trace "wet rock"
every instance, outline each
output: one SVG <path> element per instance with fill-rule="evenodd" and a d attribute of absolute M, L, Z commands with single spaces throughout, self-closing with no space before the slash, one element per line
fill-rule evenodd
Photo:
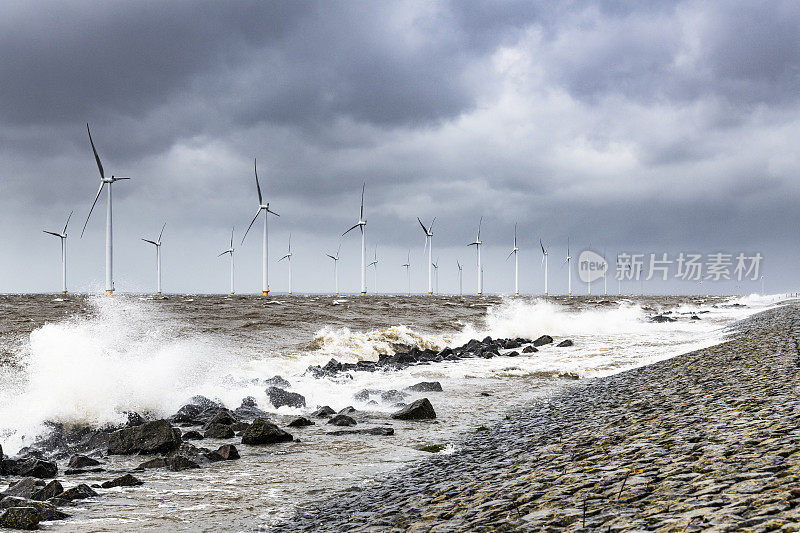
<path fill-rule="evenodd" d="M 293 441 L 292 435 L 282 430 L 277 426 L 265 418 L 256 418 L 249 428 L 242 434 L 242 443 L 252 445 L 270 444 L 274 443 Z"/>
<path fill-rule="evenodd" d="M 656 315 L 650 318 L 651 323 L 652 322 L 659 323 L 674 322 L 678 320 L 677 319 L 670 317 L 669 317 L 662 314 L 660 315 Z"/>
<path fill-rule="evenodd" d="M 568 347 L 573 346 L 573 341 L 568 339 L 566 340 L 562 341 L 556 345 L 558 346 L 556 347 Z"/>
<path fill-rule="evenodd" d="M 215 425 L 224 425 L 229 426 L 239 421 L 233 412 L 225 408 L 220 408 L 204 425 L 204 430 L 208 429 Z"/>
<path fill-rule="evenodd" d="M 272 405 L 278 408 L 285 406 L 301 408 L 306 406 L 306 402 L 304 397 L 298 393 L 289 392 L 277 387 L 269 387 L 266 392 Z"/>
<path fill-rule="evenodd" d="M 390 390 L 382 393 L 381 396 L 381 401 L 385 403 L 393 403 L 402 402 L 408 395 L 408 394 L 395 390 Z"/>
<path fill-rule="evenodd" d="M 330 407 L 326 405 L 319 408 L 313 412 L 310 416 L 316 418 L 328 418 L 332 416 L 337 413 Z"/>
<path fill-rule="evenodd" d="M 699 316 L 695 314 L 690 317 L 690 320 L 701 320 Z"/>
<path fill-rule="evenodd" d="M 551 336 L 547 335 L 543 335 L 532 342 L 533 346 L 536 347 L 542 346 L 547 344 L 551 344 L 553 342 L 553 338 Z"/>
<path fill-rule="evenodd" d="M 279 375 L 276 375 L 264 381 L 264 384 L 277 387 L 285 389 L 292 387 L 289 381 L 283 378 Z"/>
<path fill-rule="evenodd" d="M 190 459 L 184 455 L 179 454 L 173 456 L 166 459 L 166 466 L 172 471 L 181 471 L 189 469 L 195 469 L 200 468 L 200 465 L 196 462 Z"/>
<path fill-rule="evenodd" d="M 231 444 L 224 444 L 217 449 L 215 453 L 220 456 L 224 460 L 236 460 L 240 458 L 239 453 L 235 445 Z"/>
<path fill-rule="evenodd" d="M 437 381 L 432 382 L 420 382 L 411 386 L 404 389 L 416 392 L 442 392 L 443 390 L 441 383 Z"/>
<path fill-rule="evenodd" d="M 92 488 L 85 484 L 80 484 L 75 487 L 66 490 L 57 497 L 52 500 L 54 502 L 58 501 L 61 502 L 65 502 L 97 496 L 98 495 Z"/>
<path fill-rule="evenodd" d="M 201 440 L 204 438 L 202 434 L 198 431 L 194 430 L 186 432 L 182 436 L 182 440 Z"/>
<path fill-rule="evenodd" d="M 430 401 L 426 398 L 421 398 L 404 407 L 400 410 L 390 416 L 395 419 L 406 420 L 436 419 L 436 414 Z"/>
<path fill-rule="evenodd" d="M 235 433 L 231 426 L 219 423 L 213 424 L 205 430 L 204 434 L 204 438 L 210 438 L 225 439 L 234 437 Z"/>
<path fill-rule="evenodd" d="M 40 519 L 37 510 L 33 507 L 28 507 L 16 507 L 8 509 L 0 516 L 0 526 L 7 528 L 21 530 L 37 530 Z"/>
<path fill-rule="evenodd" d="M 327 423 L 332 425 L 339 426 L 352 426 L 358 423 L 351 417 L 347 415 L 342 414 L 338 414 L 330 419 Z"/>
<path fill-rule="evenodd" d="M 11 486 L 3 492 L 4 496 L 13 496 L 23 498 L 30 499 L 33 494 L 39 490 L 37 483 L 37 479 L 33 477 L 25 477 Z"/>
<path fill-rule="evenodd" d="M 172 427 L 167 421 L 162 419 L 157 421 L 149 422 L 137 427 L 118 430 L 112 433 L 109 438 L 108 451 L 109 455 L 128 455 L 136 453 L 147 454 L 167 453 L 179 447 L 181 443 L 180 430 Z"/>
<path fill-rule="evenodd" d="M 68 466 L 73 469 L 82 469 L 88 467 L 96 466 L 101 464 L 100 461 L 84 455 L 73 455 L 68 462 Z"/>
<path fill-rule="evenodd" d="M 350 416 L 358 412 L 355 408 L 351 406 L 347 406 L 338 412 L 337 414 L 346 415 Z"/>
<path fill-rule="evenodd" d="M 390 427 L 376 427 L 372 428 L 343 430 L 338 430 L 325 433 L 332 436 L 353 435 L 364 435 L 387 436 L 394 435 L 394 429 Z"/>
<path fill-rule="evenodd" d="M 3 467 L 5 475 L 10 475 L 27 476 L 44 479 L 56 477 L 58 469 L 55 463 L 34 457 L 24 458 L 14 460 L 7 460 L 3 461 Z"/>
<path fill-rule="evenodd" d="M 45 521 L 62 520 L 71 516 L 58 510 L 50 503 L 25 499 L 16 497 L 9 497 L 0 501 L 0 509 L 6 509 L 24 507 L 31 507 L 36 509 L 40 521 Z"/>
<path fill-rule="evenodd" d="M 314 422 L 304 417 L 299 417 L 289 422 L 288 427 L 304 427 L 314 425 Z"/>
<path fill-rule="evenodd" d="M 64 472 L 65 475 L 76 475 L 80 474 L 89 473 L 103 472 L 105 469 L 101 467 L 94 467 L 96 468 L 78 469 L 66 469 Z"/>
<path fill-rule="evenodd" d="M 491 336 L 487 336 L 482 340 L 482 344 L 490 344 L 494 341 L 493 340 Z"/>
<path fill-rule="evenodd" d="M 516 357 L 520 355 L 516 350 L 504 354 L 508 357 Z"/>
<path fill-rule="evenodd" d="M 522 352 L 523 354 L 532 353 L 538 352 L 538 349 L 536 347 L 529 345 L 522 349 Z"/>
<path fill-rule="evenodd" d="M 238 422 L 231 425 L 231 429 L 236 432 L 238 433 L 243 431 L 247 429 L 250 425 L 248 422 Z"/>
<path fill-rule="evenodd" d="M 203 396 L 198 395 L 191 398 L 189 403 L 180 408 L 178 412 L 168 419 L 170 423 L 184 425 L 204 425 L 219 409 L 224 407 L 221 402 L 217 402 L 209 399 Z"/>
<path fill-rule="evenodd" d="M 363 389 L 352 396 L 355 400 L 364 402 L 369 400 L 371 395 L 379 395 L 382 391 L 375 389 Z"/>
<path fill-rule="evenodd" d="M 135 427 L 141 425 L 146 422 L 146 419 L 139 414 L 135 412 L 127 412 L 127 419 L 126 427 Z"/>
<path fill-rule="evenodd" d="M 52 480 L 43 487 L 35 492 L 30 497 L 31 500 L 42 501 L 48 500 L 61 494 L 64 490 L 62 484 L 57 480 Z"/>
<path fill-rule="evenodd" d="M 167 466 L 166 460 L 163 458 L 155 458 L 153 459 L 139 464 L 136 470 L 143 470 L 148 469 L 163 468 Z"/>
<path fill-rule="evenodd" d="M 122 476 L 109 481 L 103 482 L 100 486 L 105 489 L 116 487 L 121 487 L 136 486 L 143 485 L 144 482 L 130 474 L 126 474 Z"/>
<path fill-rule="evenodd" d="M 265 412 L 257 407 L 255 399 L 251 395 L 242 400 L 241 406 L 234 410 L 234 414 L 238 419 L 251 421 L 259 417 L 266 417 L 267 415 Z"/>

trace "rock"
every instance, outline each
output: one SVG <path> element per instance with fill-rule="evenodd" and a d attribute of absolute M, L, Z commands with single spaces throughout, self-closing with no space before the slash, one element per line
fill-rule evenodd
<path fill-rule="evenodd" d="M 45 501 L 57 496 L 64 492 L 63 486 L 61 484 L 58 480 L 52 480 L 42 488 L 33 493 L 30 497 L 31 500 L 41 501 Z"/>
<path fill-rule="evenodd" d="M 157 458 L 141 463 L 135 470 L 141 470 L 157 468 L 162 468 L 168 466 L 164 458 Z"/>
<path fill-rule="evenodd" d="M 697 315 L 692 315 L 690 318 L 690 320 L 701 320 L 699 316 Z"/>
<path fill-rule="evenodd" d="M 169 418 L 169 422 L 174 424 L 193 425 L 200 425 L 206 423 L 219 409 L 224 407 L 222 403 L 213 401 L 203 396 L 198 395 L 191 398 L 189 403 L 180 408 L 176 414 Z"/>
<path fill-rule="evenodd" d="M 288 427 L 305 427 L 310 425 L 314 425 L 314 422 L 304 417 L 299 417 L 289 422 Z"/>
<path fill-rule="evenodd" d="M 31 507 L 36 509 L 40 521 L 62 520 L 71 516 L 58 510 L 50 503 L 40 501 L 28 500 L 23 498 L 13 497 L 9 497 L 0 501 L 0 509 L 6 509 L 24 507 Z"/>
<path fill-rule="evenodd" d="M 523 348 L 522 352 L 523 354 L 530 353 L 538 352 L 538 349 L 535 347 L 530 345 Z"/>
<path fill-rule="evenodd" d="M 54 500 L 65 501 L 72 501 L 78 499 L 83 499 L 99 495 L 91 488 L 85 484 L 80 484 L 75 487 L 64 491 Z"/>
<path fill-rule="evenodd" d="M 389 390 L 381 394 L 381 401 L 385 403 L 395 403 L 403 401 L 409 395 L 396 390 Z"/>
<path fill-rule="evenodd" d="M 332 431 L 325 434 L 333 436 L 352 435 L 366 435 L 389 436 L 394 435 L 394 429 L 389 427 L 375 427 L 375 428 L 343 430 Z"/>
<path fill-rule="evenodd" d="M 670 317 L 666 316 L 662 314 L 663 315 L 656 315 L 652 317 L 651 317 L 650 321 L 653 322 L 658 323 L 675 322 L 677 319 Z"/>
<path fill-rule="evenodd" d="M 233 412 L 225 408 L 220 408 L 206 423 L 204 426 L 204 430 L 208 429 L 215 425 L 224 425 L 229 426 L 239 421 Z"/>
<path fill-rule="evenodd" d="M 267 417 L 266 413 L 257 407 L 254 397 L 248 396 L 242 400 L 242 405 L 235 410 L 234 411 L 235 416 L 242 420 L 252 420 L 259 417 Z"/>
<path fill-rule="evenodd" d="M 237 422 L 232 425 L 231 428 L 232 429 L 236 432 L 241 432 L 247 429 L 250 425 L 249 423 L 245 422 Z"/>
<path fill-rule="evenodd" d="M 291 388 L 291 385 L 289 381 L 283 378 L 279 375 L 276 375 L 271 378 L 267 379 L 264 383 L 271 386 L 279 387 L 284 389 Z"/>
<path fill-rule="evenodd" d="M 135 412 L 127 412 L 127 417 L 128 419 L 126 425 L 128 427 L 133 427 L 141 425 L 146 422 L 146 419 L 139 414 Z"/>
<path fill-rule="evenodd" d="M 167 421 L 162 419 L 131 428 L 126 428 L 115 431 L 109 436 L 108 453 L 112 455 L 128 455 L 136 453 L 147 454 L 167 453 L 176 449 L 180 446 L 181 442 L 180 430 L 172 427 Z"/>
<path fill-rule="evenodd" d="M 558 346 L 556 347 L 568 347 L 573 346 L 573 341 L 568 339 L 566 340 L 562 341 L 556 345 Z"/>
<path fill-rule="evenodd" d="M 543 335 L 532 342 L 533 346 L 536 347 L 542 346 L 547 344 L 551 344 L 553 342 L 553 338 L 551 336 L 547 335 Z"/>
<path fill-rule="evenodd" d="M 182 440 L 201 440 L 204 438 L 202 434 L 196 430 L 192 430 L 187 432 L 182 435 Z"/>
<path fill-rule="evenodd" d="M 301 394 L 286 391 L 277 387 L 270 386 L 266 391 L 270 401 L 277 409 L 284 406 L 299 408 L 307 406 L 305 399 Z"/>
<path fill-rule="evenodd" d="M 520 355 L 516 350 L 514 350 L 512 351 L 505 354 L 505 355 L 509 357 L 516 357 Z"/>
<path fill-rule="evenodd" d="M 88 467 L 100 465 L 101 463 L 97 460 L 84 455 L 73 455 L 70 459 L 68 465 L 71 468 L 76 469 L 80 469 Z"/>
<path fill-rule="evenodd" d="M 236 460 L 240 458 L 240 454 L 234 444 L 226 444 L 219 447 L 215 453 L 219 455 L 224 460 Z"/>
<path fill-rule="evenodd" d="M 326 423 L 338 426 L 352 426 L 358 424 L 352 417 L 342 414 L 338 414 L 331 419 Z"/>
<path fill-rule="evenodd" d="M 143 485 L 144 482 L 130 474 L 126 474 L 122 476 L 114 479 L 110 481 L 103 482 L 100 486 L 105 489 L 116 487 L 121 487 L 136 486 Z"/>
<path fill-rule="evenodd" d="M 293 440 L 293 436 L 282 430 L 265 418 L 258 418 L 253 421 L 250 427 L 246 430 L 242 436 L 242 443 L 252 445 L 269 444 L 283 442 L 287 442 Z"/>
<path fill-rule="evenodd" d="M 103 472 L 105 469 L 101 467 L 95 467 L 97 468 L 79 469 L 66 469 L 64 472 L 65 475 L 76 475 L 80 474 L 89 473 Z"/>
<path fill-rule="evenodd" d="M 411 420 L 434 419 L 436 418 L 436 414 L 430 401 L 426 398 L 422 398 L 417 400 L 406 406 L 397 412 L 391 415 L 391 418 L 403 420 Z"/>
<path fill-rule="evenodd" d="M 38 529 L 38 525 L 40 520 L 38 512 L 34 507 L 16 507 L 8 509 L 0 516 L 0 526 L 6 528 L 22 530 L 34 530 Z"/>
<path fill-rule="evenodd" d="M 216 424 L 212 424 L 204 433 L 204 438 L 212 438 L 225 439 L 234 437 L 235 433 L 231 426 L 218 423 Z"/>
<path fill-rule="evenodd" d="M 487 336 L 482 340 L 482 344 L 490 344 L 494 341 L 493 340 L 491 336 Z"/>
<path fill-rule="evenodd" d="M 350 406 L 348 406 L 339 411 L 337 414 L 350 415 L 354 414 L 358 412 L 354 407 Z"/>
<path fill-rule="evenodd" d="M 29 476 L 43 479 L 52 478 L 56 476 L 58 469 L 55 463 L 34 457 L 29 457 L 16 460 L 7 460 L 3 461 L 3 469 L 5 475 Z"/>
<path fill-rule="evenodd" d="M 195 469 L 200 468 L 199 464 L 185 456 L 180 454 L 178 454 L 166 459 L 166 466 L 172 471 L 181 471 L 189 469 Z"/>
<path fill-rule="evenodd" d="M 310 416 L 316 418 L 328 418 L 332 416 L 336 413 L 332 408 L 326 405 L 317 409 L 317 410 L 313 412 Z"/>
<path fill-rule="evenodd" d="M 355 400 L 364 402 L 369 400 L 371 395 L 381 394 L 381 390 L 369 389 L 363 389 L 352 396 Z"/>
<path fill-rule="evenodd" d="M 4 496 L 11 496 L 30 499 L 33 494 L 38 491 L 37 480 L 33 477 L 26 477 L 11 486 L 3 492 Z"/>
<path fill-rule="evenodd" d="M 406 388 L 405 390 L 408 390 L 416 392 L 442 392 L 443 390 L 442 385 L 437 381 L 432 382 L 421 382 Z"/>

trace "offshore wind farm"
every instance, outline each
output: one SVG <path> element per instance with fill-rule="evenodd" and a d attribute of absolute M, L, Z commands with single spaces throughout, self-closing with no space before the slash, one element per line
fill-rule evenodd
<path fill-rule="evenodd" d="M 481 531 L 794 531 L 800 529 L 800 414 L 800 296 L 798 278 L 800 83 L 800 4 L 779 0 L 767 3 L 461 2 L 210 2 L 31 2 L 5 2 L 0 23 L 0 250 L 0 531 L 342 532 Z"/>

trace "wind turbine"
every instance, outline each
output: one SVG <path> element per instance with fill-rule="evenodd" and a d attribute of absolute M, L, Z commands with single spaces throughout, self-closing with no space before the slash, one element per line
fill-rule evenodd
<path fill-rule="evenodd" d="M 368 266 L 372 266 L 374 269 L 374 292 L 376 296 L 378 294 L 377 283 L 377 266 L 378 262 L 377 255 L 377 245 L 375 246 L 374 255 L 374 260 L 367 265 Z"/>
<path fill-rule="evenodd" d="M 62 259 L 61 257 L 62 269 L 62 294 L 67 295 L 66 280 L 66 242 L 67 234 L 66 232 L 68 224 L 73 212 L 71 211 L 68 217 L 63 230 L 61 233 L 52 232 L 47 230 L 42 231 L 46 233 L 60 238 L 61 242 L 61 251 Z"/>
<path fill-rule="evenodd" d="M 437 261 L 433 263 L 432 264 L 435 274 L 435 291 L 437 296 L 439 295 L 438 278 L 438 267 L 439 269 L 438 262 L 438 258 L 437 256 Z"/>
<path fill-rule="evenodd" d="M 482 297 L 483 287 L 483 281 L 481 265 L 481 249 L 482 243 L 480 239 L 480 234 L 482 222 L 482 216 L 479 221 L 479 225 L 476 240 L 467 246 L 476 246 L 477 258 L 477 274 L 478 288 L 477 295 Z"/>
<path fill-rule="evenodd" d="M 458 260 L 457 261 L 458 272 L 459 284 L 459 296 L 462 297 L 463 295 L 463 270 L 462 266 Z"/>
<path fill-rule="evenodd" d="M 334 267 L 335 289 L 335 295 L 339 297 L 338 280 L 338 263 L 341 246 L 341 241 L 340 243 L 335 256 L 329 254 L 325 254 L 334 261 Z"/>
<path fill-rule="evenodd" d="M 368 222 L 364 218 L 364 200 L 365 182 L 362 187 L 362 192 L 360 214 L 358 222 L 342 234 L 342 237 L 355 228 L 359 228 L 361 232 L 361 294 L 362 296 L 366 295 L 366 281 L 365 277 L 366 275 L 365 252 L 365 232 L 364 228 Z"/>
<path fill-rule="evenodd" d="M 408 296 L 412 295 L 411 294 L 411 288 L 410 267 L 410 251 L 409 249 L 407 257 L 407 261 L 405 264 L 401 265 L 402 267 L 406 268 L 407 272 L 408 286 Z"/>
<path fill-rule="evenodd" d="M 101 176 L 101 183 L 84 225 L 81 235 L 82 238 L 91 215 L 104 186 L 108 183 L 107 196 L 106 244 L 106 268 L 105 295 L 112 295 L 115 289 L 113 279 L 113 239 L 112 216 L 112 185 L 115 181 L 122 180 L 128 180 L 128 177 L 116 177 L 112 175 L 109 179 L 104 176 L 104 170 L 92 139 L 88 122 L 87 124 L 87 130 L 95 159 Z"/>
<path fill-rule="evenodd" d="M 160 257 L 161 240 L 166 223 L 164 224 L 157 240 L 155 241 L 150 240 L 142 238 L 143 241 L 152 244 L 156 246 L 157 258 L 157 295 L 161 296 L 161 255 Z"/>
<path fill-rule="evenodd" d="M 272 214 L 279 217 L 280 215 L 271 210 L 268 202 L 264 204 L 259 182 L 257 175 L 257 168 L 256 159 L 254 159 L 254 170 L 259 202 L 258 209 L 253 219 L 247 229 L 242 240 L 242 244 L 252 226 L 262 211 L 264 211 L 263 231 L 262 252 L 262 295 L 267 297 L 269 293 L 268 268 L 268 215 Z"/>
<path fill-rule="evenodd" d="M 564 264 L 566 264 L 568 269 L 568 296 L 572 297 L 571 296 L 571 258 L 569 246 L 569 236 L 568 238 L 567 251 L 567 255 Z"/>
<path fill-rule="evenodd" d="M 218 255 L 220 257 L 226 254 L 230 254 L 230 294 L 233 295 L 235 294 L 234 285 L 234 251 L 233 242 L 235 226 L 232 230 L 230 243 L 229 248 Z"/>
<path fill-rule="evenodd" d="M 289 287 L 288 294 L 292 296 L 292 276 L 291 259 L 292 255 L 291 248 L 291 234 L 289 234 L 288 253 L 279 259 L 278 262 L 283 261 L 281 260 L 287 259 L 288 265 L 288 273 Z"/>
<path fill-rule="evenodd" d="M 540 239 L 540 246 L 542 250 L 542 262 L 544 266 L 544 294 L 546 298 L 548 295 L 548 253 L 546 249 L 543 245 L 541 238 Z"/>
<path fill-rule="evenodd" d="M 433 295 L 432 284 L 431 268 L 432 262 L 432 241 L 433 233 L 432 231 L 436 218 L 434 217 L 429 227 L 425 227 L 418 216 L 418 221 L 425 234 L 425 247 L 428 252 L 428 295 Z"/>
<path fill-rule="evenodd" d="M 518 287 L 518 253 L 519 249 L 517 246 L 517 225 L 515 222 L 514 231 L 514 245 L 512 250 L 508 256 L 507 259 L 514 255 L 515 261 L 515 296 L 519 296 Z"/>

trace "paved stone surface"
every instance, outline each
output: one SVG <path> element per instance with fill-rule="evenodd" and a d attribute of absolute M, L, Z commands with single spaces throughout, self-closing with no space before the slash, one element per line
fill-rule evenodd
<path fill-rule="evenodd" d="M 557 397 L 515 414 L 490 430 L 466 437 L 458 453 L 438 456 L 375 483 L 358 492 L 349 492 L 299 512 L 293 519 L 273 527 L 273 531 L 565 531 L 800 531 L 800 309 L 797 305 L 788 305 L 741 322 L 729 342 L 614 376 L 581 382 Z"/>

